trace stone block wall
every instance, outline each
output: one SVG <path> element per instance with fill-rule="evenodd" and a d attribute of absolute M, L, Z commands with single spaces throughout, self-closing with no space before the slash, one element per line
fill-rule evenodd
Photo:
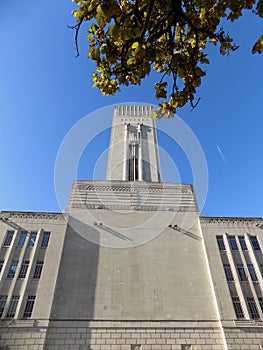
<path fill-rule="evenodd" d="M 221 332 L 217 322 L 172 322 L 144 321 L 138 322 L 124 321 L 93 321 L 89 322 L 81 321 L 58 321 L 52 322 L 48 333 L 45 350 L 50 350 L 189 350 L 222 350 L 224 349 L 221 337 Z"/>
<path fill-rule="evenodd" d="M 263 327 L 225 327 L 224 331 L 227 344 L 227 348 L 224 348 L 221 331 L 217 322 L 206 322 L 202 321 L 196 322 L 160 321 L 52 321 L 49 327 L 43 325 L 39 326 L 35 325 L 30 326 L 22 325 L 16 326 L 12 325 L 0 327 L 0 350 L 263 350 Z"/>
<path fill-rule="evenodd" d="M 46 336 L 46 328 L 41 328 L 41 329 L 33 327 L 33 328 L 29 327 L 25 328 L 21 327 L 0 327 L 0 350 L 43 350 L 44 348 Z"/>
<path fill-rule="evenodd" d="M 260 327 L 254 327 L 230 328 L 226 328 L 224 329 L 228 347 L 228 350 L 262 350 L 263 348 L 263 328 L 262 326 Z"/>

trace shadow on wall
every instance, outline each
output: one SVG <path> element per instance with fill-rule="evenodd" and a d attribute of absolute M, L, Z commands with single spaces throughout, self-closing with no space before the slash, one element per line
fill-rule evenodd
<path fill-rule="evenodd" d="M 75 326 L 79 327 L 81 321 L 83 329 L 86 328 L 85 343 L 79 346 L 79 350 L 92 350 L 90 343 L 91 335 L 89 329 L 89 320 L 92 320 L 94 316 L 94 303 L 97 279 L 98 262 L 99 254 L 99 245 L 90 242 L 82 237 L 77 233 L 68 225 L 66 233 L 62 257 L 57 280 L 49 327 L 44 349 L 48 349 L 53 346 L 58 344 L 59 339 L 53 334 L 59 332 L 60 338 L 69 337 L 74 337 L 75 330 L 74 332 L 74 322 L 76 322 Z M 89 231 L 92 236 L 97 235 L 96 241 L 99 242 L 99 231 L 74 219 L 74 224 L 85 226 L 81 228 Z M 72 326 L 72 334 L 70 334 L 71 330 Z"/>

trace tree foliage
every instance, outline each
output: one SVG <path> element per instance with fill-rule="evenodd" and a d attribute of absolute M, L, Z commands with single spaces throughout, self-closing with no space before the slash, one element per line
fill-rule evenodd
<path fill-rule="evenodd" d="M 73 27 L 76 31 L 75 42 L 78 55 L 78 32 L 84 21 L 89 22 L 88 33 L 89 46 L 88 57 L 95 61 L 97 68 L 93 75 L 94 86 L 99 88 L 103 95 L 111 95 L 120 90 L 121 85 L 139 84 L 153 70 L 159 73 L 159 80 L 155 84 L 156 99 L 160 99 L 160 106 L 164 109 L 174 113 L 178 107 L 182 107 L 189 102 L 193 108 L 199 102 L 195 100 L 196 89 L 201 83 L 201 78 L 206 75 L 204 66 L 209 63 L 205 50 L 207 44 L 211 43 L 220 47 L 220 53 L 224 55 L 237 49 L 232 37 L 219 25 L 223 18 L 230 21 L 235 21 L 241 16 L 244 9 L 248 9 L 263 19 L 263 0 L 74 0 L 79 8 L 72 12 L 78 24 Z M 252 53 L 259 53 L 263 52 L 263 36 L 261 36 L 253 46 Z"/>

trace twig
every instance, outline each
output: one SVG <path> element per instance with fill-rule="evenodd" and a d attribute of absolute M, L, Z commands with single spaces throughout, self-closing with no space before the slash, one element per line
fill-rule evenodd
<path fill-rule="evenodd" d="M 153 7 L 154 3 L 154 0 L 150 0 L 149 3 L 148 9 L 147 12 L 147 16 L 143 27 L 140 35 L 140 39 L 142 40 L 144 36 L 147 29 L 148 24 L 149 22 Z"/>
<path fill-rule="evenodd" d="M 75 44 L 76 56 L 77 57 L 81 54 L 79 53 L 78 40 L 78 36 L 81 25 L 83 21 L 83 19 L 81 19 L 77 24 L 73 26 L 67 25 L 68 28 L 75 30 L 75 36 L 74 40 Z"/>

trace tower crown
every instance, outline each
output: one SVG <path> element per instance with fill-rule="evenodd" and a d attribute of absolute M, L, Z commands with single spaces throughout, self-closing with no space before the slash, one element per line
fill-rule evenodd
<path fill-rule="evenodd" d="M 154 111 L 152 106 L 116 106 L 114 109 L 114 114 L 113 118 L 109 154 L 106 180 L 136 181 L 161 182 L 161 175 L 155 122 L 151 117 Z"/>

